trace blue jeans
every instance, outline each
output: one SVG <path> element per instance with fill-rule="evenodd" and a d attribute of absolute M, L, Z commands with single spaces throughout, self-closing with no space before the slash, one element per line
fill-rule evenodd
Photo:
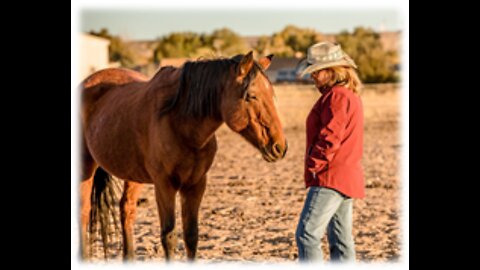
<path fill-rule="evenodd" d="M 321 249 L 321 241 L 326 229 L 328 229 L 327 233 L 330 250 L 330 257 L 331 261 L 351 262 L 355 261 L 355 250 L 352 232 L 352 199 L 332 189 L 321 187 L 309 187 L 305 202 L 296 231 L 296 241 L 298 249 L 300 261 L 322 261 L 323 257 Z"/>

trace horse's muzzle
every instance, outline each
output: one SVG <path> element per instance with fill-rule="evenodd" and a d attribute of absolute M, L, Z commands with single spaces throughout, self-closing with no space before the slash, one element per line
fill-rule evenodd
<path fill-rule="evenodd" d="M 276 143 L 270 144 L 261 148 L 260 148 L 263 158 L 268 162 L 274 162 L 285 157 L 288 147 L 287 141 L 285 141 L 285 147 L 282 147 L 280 144 Z"/>

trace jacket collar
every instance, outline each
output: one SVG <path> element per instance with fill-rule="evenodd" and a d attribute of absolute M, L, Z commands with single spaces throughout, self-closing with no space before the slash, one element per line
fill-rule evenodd
<path fill-rule="evenodd" d="M 332 87 L 323 87 L 318 90 L 320 91 L 322 95 L 324 95 L 330 91 L 331 91 Z"/>

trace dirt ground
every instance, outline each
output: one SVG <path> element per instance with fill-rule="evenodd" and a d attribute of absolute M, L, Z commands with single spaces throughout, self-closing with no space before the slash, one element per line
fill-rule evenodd
<path fill-rule="evenodd" d="M 287 262 L 297 261 L 297 250 L 294 234 L 306 193 L 303 180 L 303 159 L 305 144 L 305 119 L 314 102 L 318 99 L 319 93 L 310 85 L 276 85 L 277 106 L 289 145 L 288 153 L 284 159 L 275 163 L 268 163 L 262 159 L 260 153 L 241 137 L 224 126 L 217 131 L 218 151 L 208 175 L 208 185 L 200 208 L 199 225 L 199 239 L 197 257 L 199 261 L 208 262 L 236 261 L 241 262 Z M 401 257 L 402 217 L 400 162 L 401 141 L 400 130 L 401 85 L 367 85 L 362 93 L 365 115 L 364 164 L 366 192 L 365 199 L 354 201 L 354 236 L 358 261 L 369 262 L 396 262 Z M 164 261 L 160 240 L 160 226 L 154 198 L 153 186 L 145 185 L 139 200 L 135 227 L 136 249 L 136 259 L 143 261 Z M 177 225 L 178 243 L 177 260 L 185 260 L 185 250 L 182 235 L 179 202 L 177 198 Z M 104 257 L 97 238 L 94 256 L 98 258 Z M 324 237 L 323 242 L 324 257 L 329 258 L 328 245 Z M 121 257 L 112 255 L 112 260 L 117 261 Z"/>

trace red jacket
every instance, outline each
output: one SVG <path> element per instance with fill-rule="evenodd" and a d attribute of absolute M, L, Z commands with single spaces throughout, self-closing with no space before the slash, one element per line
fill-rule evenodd
<path fill-rule="evenodd" d="M 363 170 L 361 162 L 363 151 L 363 107 L 360 97 L 348 89 L 342 86 L 335 86 L 322 92 L 322 95 L 313 107 L 307 118 L 306 125 L 307 139 L 305 159 L 305 181 L 306 187 L 313 186 L 322 186 L 334 189 L 349 197 L 364 198 L 364 181 Z"/>

